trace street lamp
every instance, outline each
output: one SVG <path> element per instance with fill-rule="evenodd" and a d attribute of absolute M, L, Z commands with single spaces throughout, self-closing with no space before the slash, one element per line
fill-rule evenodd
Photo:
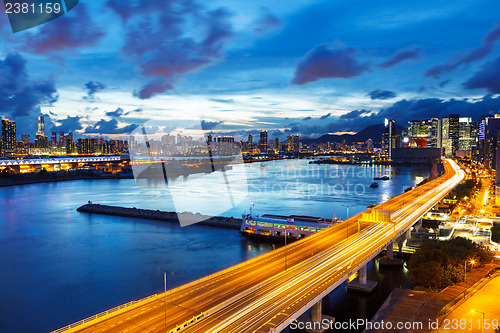
<path fill-rule="evenodd" d="M 349 207 L 348 205 L 346 206 L 347 210 L 346 225 L 346 236 L 348 239 L 349 235 L 348 225 L 349 213 Z"/>
<path fill-rule="evenodd" d="M 475 312 L 482 314 L 483 322 L 482 320 L 481 327 L 481 332 L 484 333 L 484 329 L 485 317 L 485 313 L 477 310 L 473 310 L 470 312 L 475 313 L 477 313 Z"/>
<path fill-rule="evenodd" d="M 287 243 L 287 232 L 288 226 L 285 225 L 285 245 L 284 249 L 285 263 L 285 271 L 287 271 L 287 247 L 286 249 Z"/>
<path fill-rule="evenodd" d="M 173 273 L 173 271 L 167 271 L 160 268 L 157 269 L 164 272 L 164 290 L 165 296 L 164 294 L 165 300 L 164 319 L 164 329 L 166 333 L 167 331 L 167 326 L 166 322 L 167 314 L 166 316 L 167 308 L 167 302 L 166 298 L 167 286 L 167 273 Z"/>
<path fill-rule="evenodd" d="M 467 273 L 466 268 L 467 270 L 467 260 L 465 260 L 464 265 L 464 282 L 467 283 L 467 275 L 466 275 Z M 476 263 L 474 259 L 471 259 L 469 262 L 472 267 L 475 263 Z"/>

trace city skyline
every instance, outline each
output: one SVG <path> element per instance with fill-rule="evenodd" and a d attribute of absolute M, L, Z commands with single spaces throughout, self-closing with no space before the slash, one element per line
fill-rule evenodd
<path fill-rule="evenodd" d="M 151 119 L 180 122 L 202 116 L 208 128 L 222 135 L 257 135 L 260 129 L 270 130 L 270 136 L 284 140 L 290 133 L 311 138 L 326 133 L 358 132 L 368 125 L 401 116 L 401 123 L 430 116 L 441 118 L 452 113 L 478 120 L 479 115 L 500 112 L 499 83 L 493 79 L 500 69 L 500 61 L 496 58 L 500 28 L 496 13 L 499 3 L 492 1 L 451 3 L 385 4 L 362 3 L 367 11 L 359 12 L 349 5 L 341 7 L 326 1 L 310 2 L 296 1 L 287 5 L 258 2 L 247 4 L 221 1 L 209 5 L 175 0 L 171 8 L 153 0 L 146 7 L 140 0 L 123 6 L 112 0 L 103 3 L 82 3 L 66 15 L 37 28 L 11 35 L 5 16 L 0 17 L 0 28 L 8 37 L 0 50 L 0 67 L 7 75 L 2 84 L 0 117 L 17 120 L 19 133 L 36 132 L 30 117 L 46 115 L 47 130 L 57 132 L 74 130 L 78 136 L 104 136 L 123 139 L 136 125 Z M 137 32 L 137 24 L 155 15 L 178 20 L 168 28 L 152 19 L 147 25 L 148 33 Z M 163 42 L 162 29 L 171 35 L 170 42 Z M 158 49 L 146 51 L 148 45 L 158 45 Z"/>

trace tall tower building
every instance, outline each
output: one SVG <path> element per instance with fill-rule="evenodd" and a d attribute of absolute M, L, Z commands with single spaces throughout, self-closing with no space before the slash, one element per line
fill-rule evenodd
<path fill-rule="evenodd" d="M 263 130 L 259 132 L 261 133 L 260 134 L 259 147 L 262 153 L 267 153 L 268 144 L 268 140 L 267 131 Z"/>
<path fill-rule="evenodd" d="M 45 136 L 45 129 L 44 118 L 43 116 L 39 116 L 38 121 L 38 128 L 37 135 L 44 136 Z"/>
<path fill-rule="evenodd" d="M 17 143 L 16 142 L 16 125 L 15 121 L 10 120 L 6 119 L 2 119 L 2 150 L 4 156 L 13 156 L 15 155 Z"/>
<path fill-rule="evenodd" d="M 385 119 L 385 129 L 382 140 L 382 145 L 385 156 L 389 159 L 392 159 L 392 149 L 397 147 L 396 146 L 395 124 L 395 120 L 393 120 Z"/>
<path fill-rule="evenodd" d="M 459 115 L 455 114 L 451 114 L 447 117 L 444 117 L 442 121 L 442 149 L 445 155 L 451 156 L 454 155 L 459 148 Z"/>
<path fill-rule="evenodd" d="M 65 136 L 64 132 L 60 132 L 59 135 L 59 145 L 60 147 L 64 147 L 66 145 L 65 140 Z"/>
<path fill-rule="evenodd" d="M 250 134 L 248 135 L 248 139 L 247 143 L 249 147 L 251 147 L 253 143 L 253 138 L 252 134 Z"/>
<path fill-rule="evenodd" d="M 299 142 L 299 136 L 297 135 L 289 135 L 287 138 L 287 151 L 290 152 L 299 152 L 299 147 L 300 149 Z"/>
<path fill-rule="evenodd" d="M 471 151 L 475 145 L 475 132 L 474 125 L 472 121 L 472 118 L 468 117 L 460 117 L 459 120 L 459 150 L 464 151 Z"/>
<path fill-rule="evenodd" d="M 51 139 L 51 145 L 52 147 L 56 147 L 57 145 L 57 132 L 52 132 Z"/>

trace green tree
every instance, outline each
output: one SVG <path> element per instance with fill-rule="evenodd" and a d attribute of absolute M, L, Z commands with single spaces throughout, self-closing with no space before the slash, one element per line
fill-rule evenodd
<path fill-rule="evenodd" d="M 491 228 L 492 236 L 492 240 L 495 242 L 499 243 L 500 241 L 500 225 L 496 225 Z"/>
<path fill-rule="evenodd" d="M 424 287 L 436 289 L 441 289 L 464 280 L 464 268 L 465 262 L 473 259 L 479 266 L 492 261 L 493 257 L 493 253 L 486 248 L 467 239 L 458 237 L 447 241 L 432 240 L 424 241 L 419 248 L 412 256 L 408 263 L 408 268 L 418 283 Z M 472 268 L 468 265 L 467 270 Z"/>

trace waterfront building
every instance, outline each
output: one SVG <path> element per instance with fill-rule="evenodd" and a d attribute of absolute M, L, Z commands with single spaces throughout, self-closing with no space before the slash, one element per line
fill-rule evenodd
<path fill-rule="evenodd" d="M 51 137 L 51 145 L 52 147 L 56 147 L 57 145 L 57 132 L 52 132 Z"/>
<path fill-rule="evenodd" d="M 396 141 L 395 124 L 395 120 L 391 119 L 392 120 L 386 119 L 385 120 L 385 130 L 382 139 L 382 147 L 384 154 L 388 160 L 392 158 L 392 149 L 396 148 Z"/>
<path fill-rule="evenodd" d="M 2 119 L 2 150 L 3 156 L 11 157 L 15 155 L 16 151 L 17 144 L 16 139 L 16 125 L 15 121 L 10 120 L 6 119 Z"/>
<path fill-rule="evenodd" d="M 267 131 L 263 130 L 261 131 L 260 132 L 259 148 L 261 152 L 262 153 L 267 153 L 268 143 L 268 135 Z"/>
<path fill-rule="evenodd" d="M 38 126 L 37 135 L 44 136 L 45 136 L 45 131 L 44 116 L 39 116 L 38 119 Z"/>
<path fill-rule="evenodd" d="M 297 152 L 297 154 L 300 150 L 299 141 L 299 136 L 297 135 L 289 135 L 287 139 L 287 151 L 290 152 Z"/>
<path fill-rule="evenodd" d="M 413 120 L 408 123 L 408 138 L 405 142 L 405 146 L 412 148 L 441 148 L 441 127 L 440 120 L 436 118 L 430 118 L 432 119 L 420 120 Z"/>
<path fill-rule="evenodd" d="M 63 132 L 59 132 L 59 147 L 64 147 L 66 143 L 65 140 L 65 133 Z"/>

